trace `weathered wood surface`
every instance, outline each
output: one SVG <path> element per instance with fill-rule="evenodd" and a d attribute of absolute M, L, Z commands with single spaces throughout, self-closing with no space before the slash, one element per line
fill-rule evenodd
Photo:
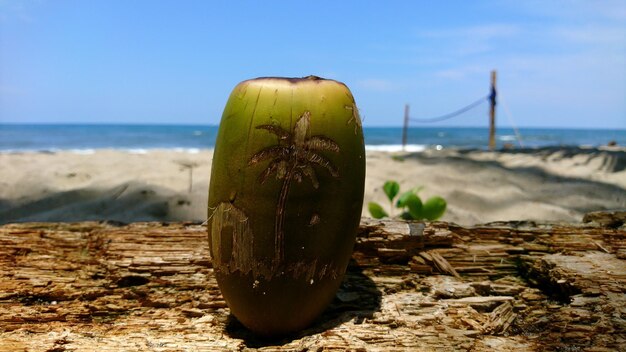
<path fill-rule="evenodd" d="M 619 220 L 595 223 L 559 225 L 522 222 L 496 223 L 468 228 L 441 222 L 423 224 L 363 219 L 348 275 L 331 306 L 313 327 L 280 341 L 257 340 L 232 318 L 213 277 L 204 226 L 197 224 L 136 223 L 128 225 L 104 223 L 31 223 L 0 226 L 0 351 L 114 351 L 131 350 L 174 351 L 241 350 L 254 347 L 263 350 L 472 350 L 476 351 L 537 350 L 571 350 L 612 351 L 626 348 L 626 228 Z"/>

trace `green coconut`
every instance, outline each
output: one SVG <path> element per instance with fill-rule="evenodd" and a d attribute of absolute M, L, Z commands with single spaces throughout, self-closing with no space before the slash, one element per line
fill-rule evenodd
<path fill-rule="evenodd" d="M 273 336 L 294 332 L 310 325 L 331 302 L 342 280 L 352 252 L 362 209 L 365 174 L 365 154 L 361 122 L 353 96 L 347 86 L 340 82 L 310 76 L 303 78 L 260 78 L 244 81 L 235 87 L 224 109 L 214 151 L 209 192 L 209 220 L 208 233 L 215 274 L 222 293 L 233 315 L 245 326 L 260 335 Z"/>

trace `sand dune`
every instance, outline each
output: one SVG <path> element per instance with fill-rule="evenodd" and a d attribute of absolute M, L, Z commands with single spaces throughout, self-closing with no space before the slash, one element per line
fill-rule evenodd
<path fill-rule="evenodd" d="M 0 154 L 0 208 L 0 222 L 45 221 L 112 220 L 125 222 L 138 221 L 176 221 L 187 220 L 200 221 L 206 217 L 208 178 L 210 172 L 211 152 L 207 151 L 197 154 L 191 154 L 166 150 L 140 154 L 108 150 L 101 150 L 91 155 L 85 155 L 63 152 L 51 154 L 33 153 L 11 154 Z M 189 168 L 184 165 L 196 165 L 193 169 L 192 189 L 189 193 Z"/>
<path fill-rule="evenodd" d="M 386 206 L 387 202 L 380 186 L 388 179 L 398 180 L 403 190 L 420 185 L 425 187 L 420 194 L 423 198 L 441 194 L 448 202 L 449 208 L 443 219 L 467 225 L 501 220 L 579 221 L 585 212 L 605 209 L 626 208 L 626 151 L 622 149 L 566 148 L 556 147 L 490 152 L 475 150 L 429 150 L 419 153 L 400 153 L 368 152 L 365 202 L 376 201 Z M 207 150 L 196 154 L 164 150 L 140 154 L 109 150 L 98 150 L 94 154 L 85 155 L 68 152 L 48 153 L 0 153 L 0 222 L 110 220 L 126 222 L 137 221 L 204 221 L 207 216 L 207 196 L 212 152 Z M 363 216 L 368 216 L 365 204 Z"/>
<path fill-rule="evenodd" d="M 626 207 L 626 172 L 624 168 L 626 153 L 622 150 L 605 150 L 574 148 L 547 148 L 539 149 L 495 152 L 446 150 L 425 152 L 406 155 L 403 161 L 397 161 L 383 154 L 368 155 L 368 164 L 374 170 L 392 170 L 385 173 L 377 171 L 368 174 L 368 185 L 381 185 L 386 178 L 395 178 L 406 189 L 419 185 L 426 186 L 421 194 L 426 198 L 433 195 L 440 195 L 448 200 L 449 209 L 443 220 L 467 224 L 504 220 L 535 220 L 580 221 L 583 214 L 589 211 Z M 377 201 L 386 201 L 382 191 L 379 187 L 370 196 Z"/>

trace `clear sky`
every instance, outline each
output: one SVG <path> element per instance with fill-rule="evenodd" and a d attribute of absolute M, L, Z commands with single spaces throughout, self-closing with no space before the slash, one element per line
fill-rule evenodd
<path fill-rule="evenodd" d="M 497 69 L 501 103 L 498 108 L 498 126 L 530 127 L 626 128 L 626 1 L 487 1 L 164 1 L 0 0 L 0 123 L 158 123 L 217 124 L 230 91 L 239 81 L 260 76 L 305 76 L 311 74 L 343 81 L 352 89 L 366 126 L 401 126 L 405 102 L 410 104 L 413 118 L 428 118 L 453 111 L 489 93 L 489 70 Z M 487 104 L 461 117 L 437 124 L 443 126 L 487 126 Z"/>

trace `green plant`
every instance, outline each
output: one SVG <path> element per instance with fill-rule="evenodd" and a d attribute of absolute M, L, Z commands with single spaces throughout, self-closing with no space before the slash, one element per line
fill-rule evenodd
<path fill-rule="evenodd" d="M 424 187 L 416 187 L 408 191 L 401 194 L 397 199 L 394 205 L 394 200 L 400 191 L 400 185 L 395 181 L 388 181 L 383 185 L 383 189 L 390 203 L 390 211 L 391 215 L 387 213 L 381 205 L 375 202 L 370 202 L 367 206 L 372 217 L 378 219 L 385 217 L 394 217 L 393 209 L 396 208 L 401 209 L 400 218 L 407 220 L 434 220 L 438 219 L 444 214 L 447 207 L 447 202 L 442 197 L 438 196 L 431 197 L 424 204 L 418 194 Z"/>

